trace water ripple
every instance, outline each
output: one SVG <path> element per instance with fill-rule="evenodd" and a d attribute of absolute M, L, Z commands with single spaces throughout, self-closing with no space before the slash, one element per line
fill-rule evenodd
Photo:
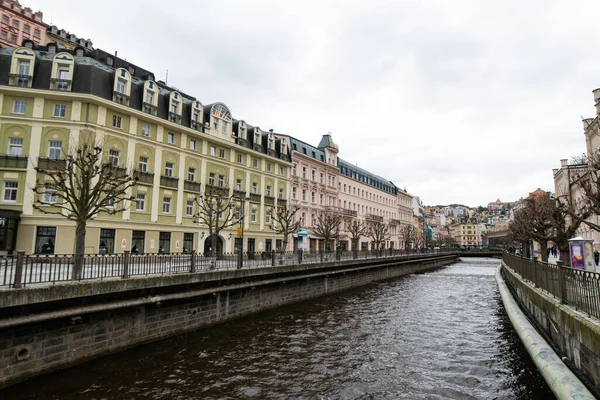
<path fill-rule="evenodd" d="M 144 346 L 93 361 L 71 369 L 40 377 L 7 390 L 5 398 L 58 399 L 138 399 L 482 399 L 549 399 L 553 397 L 521 345 L 504 312 L 493 276 L 498 260 L 466 259 L 459 263 L 428 274 L 415 275 L 268 312 L 248 318 Z"/>

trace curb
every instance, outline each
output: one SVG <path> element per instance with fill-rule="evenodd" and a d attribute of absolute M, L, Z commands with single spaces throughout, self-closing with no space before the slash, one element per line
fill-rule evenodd
<path fill-rule="evenodd" d="M 518 306 L 500 273 L 501 266 L 496 271 L 495 276 L 505 309 L 514 328 L 530 356 L 550 388 L 559 400 L 574 399 L 579 400 L 588 399 L 596 399 L 583 384 L 563 362 L 561 359 L 535 329 Z"/>

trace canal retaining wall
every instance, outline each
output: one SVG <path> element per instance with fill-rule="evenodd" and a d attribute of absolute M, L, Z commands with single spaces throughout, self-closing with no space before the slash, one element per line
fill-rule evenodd
<path fill-rule="evenodd" d="M 600 323 L 596 320 L 568 305 L 561 304 L 556 298 L 526 282 L 503 262 L 502 267 L 502 274 L 511 290 L 515 299 L 523 311 L 562 359 L 572 368 L 578 377 L 582 379 L 597 397 L 600 392 Z"/>
<path fill-rule="evenodd" d="M 0 387 L 8 386 L 32 376 L 71 366 L 90 359 L 135 346 L 288 304 L 298 302 L 376 282 L 414 273 L 420 273 L 454 263 L 459 259 L 456 255 L 360 260 L 304 265 L 297 265 L 158 276 L 139 278 L 81 282 L 0 291 Z"/>

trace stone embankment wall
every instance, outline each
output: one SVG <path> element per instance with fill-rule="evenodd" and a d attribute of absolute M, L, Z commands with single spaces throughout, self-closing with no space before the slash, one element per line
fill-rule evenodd
<path fill-rule="evenodd" d="M 0 291 L 0 388 L 35 375 L 70 366 L 87 360 L 131 347 L 288 304 L 318 297 L 375 282 L 426 271 L 454 263 L 459 259 L 456 255 L 396 258 L 325 263 L 318 265 L 300 265 L 210 272 L 103 281 L 76 282 L 67 284 Z"/>
<path fill-rule="evenodd" d="M 555 350 L 563 359 L 586 384 L 591 391 L 597 395 L 600 391 L 600 322 L 584 313 L 578 311 L 571 306 L 562 304 L 556 298 L 526 282 L 503 263 L 502 268 L 502 274 L 521 308 L 536 327 L 546 338 Z"/>

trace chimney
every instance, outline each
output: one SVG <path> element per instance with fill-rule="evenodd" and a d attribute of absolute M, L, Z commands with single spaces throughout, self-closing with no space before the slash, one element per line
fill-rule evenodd
<path fill-rule="evenodd" d="M 568 159 L 562 159 L 560 160 L 561 164 L 561 168 L 563 167 L 567 167 L 568 165 Z"/>
<path fill-rule="evenodd" d="M 554 175 L 556 175 L 559 171 L 559 169 L 558 168 L 554 168 L 553 170 L 552 168 L 553 174 Z"/>

